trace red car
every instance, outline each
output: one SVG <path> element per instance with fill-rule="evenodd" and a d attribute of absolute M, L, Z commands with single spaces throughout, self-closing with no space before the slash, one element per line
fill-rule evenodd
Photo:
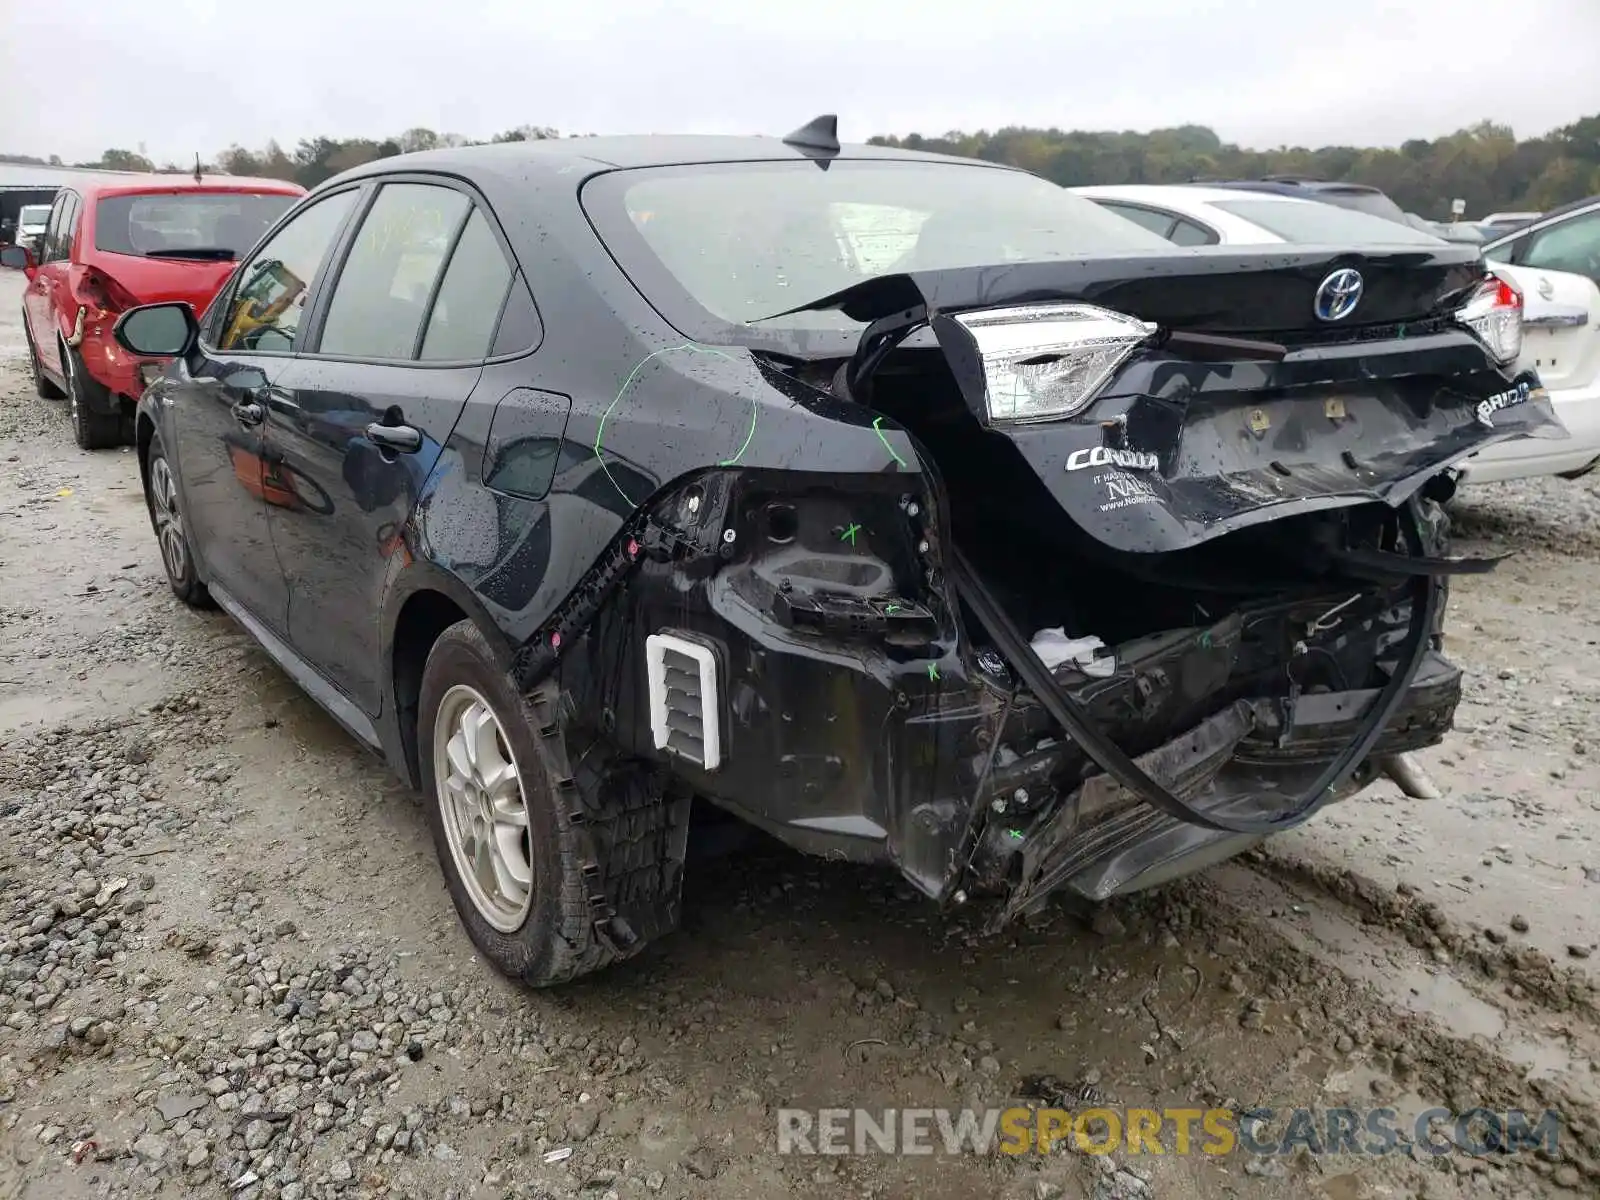
<path fill-rule="evenodd" d="M 36 389 L 42 398 L 69 398 L 76 441 L 86 450 L 114 446 L 126 441 L 133 411 L 146 380 L 163 369 L 167 360 L 138 358 L 122 350 L 111 337 L 116 318 L 125 309 L 154 302 L 181 301 L 202 312 L 230 275 L 237 262 L 306 190 L 290 181 L 223 176 L 192 178 L 169 175 L 99 177 L 58 191 L 37 260 L 20 246 L 0 251 L 0 263 L 25 269 L 29 282 L 24 295 L 24 323 Z"/>

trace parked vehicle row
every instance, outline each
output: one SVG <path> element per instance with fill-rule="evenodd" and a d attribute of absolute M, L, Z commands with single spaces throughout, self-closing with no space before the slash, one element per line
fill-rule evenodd
<path fill-rule="evenodd" d="M 131 440 L 133 409 L 148 380 L 165 366 L 164 361 L 144 361 L 125 352 L 111 336 L 118 315 L 147 301 L 181 301 L 202 310 L 228 278 L 239 258 L 305 190 L 295 183 L 221 176 L 192 179 L 160 174 L 88 181 L 59 189 L 34 247 L 24 244 L 5 250 L 6 262 L 27 271 L 23 322 L 34 384 L 39 397 L 69 400 L 74 436 L 83 449 L 107 448 Z"/>
<path fill-rule="evenodd" d="M 1464 461 L 1459 468 L 1465 482 L 1496 482 L 1539 475 L 1582 476 L 1600 464 L 1600 196 L 1558 209 L 1483 248 L 1484 257 L 1522 294 L 1524 338 L 1519 367 L 1538 374 L 1571 437 L 1559 441 L 1532 439 L 1498 444 Z M 1278 194 L 1194 185 L 1081 187 L 1074 191 L 1180 245 L 1317 244 L 1438 244 L 1433 235 L 1368 213 Z"/>
<path fill-rule="evenodd" d="M 173 592 L 188 605 L 219 604 L 356 739 L 421 791 L 451 897 L 472 940 L 499 969 L 532 985 L 557 984 L 632 955 L 676 926 L 694 799 L 806 852 L 884 865 L 943 905 L 989 898 L 1005 921 L 1065 890 L 1093 899 L 1146 888 L 1221 860 L 1360 792 L 1397 757 L 1444 737 L 1463 686 L 1440 641 L 1449 574 L 1491 566 L 1449 558 L 1432 515 L 1456 465 L 1485 446 L 1562 431 L 1536 375 L 1520 368 L 1522 295 L 1486 269 L 1476 248 L 1394 234 L 1388 243 L 1185 245 L 1019 169 L 839 141 L 827 117 L 785 138 L 583 138 L 459 148 L 379 160 L 329 179 L 275 220 L 208 306 L 174 297 L 122 311 L 111 332 L 128 360 L 169 362 L 138 402 L 134 434 L 150 517 Z"/>

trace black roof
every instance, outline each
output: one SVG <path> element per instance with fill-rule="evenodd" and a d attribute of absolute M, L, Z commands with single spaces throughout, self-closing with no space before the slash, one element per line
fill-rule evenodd
<path fill-rule="evenodd" d="M 714 135 L 612 135 L 547 139 L 477 145 L 417 152 L 375 160 L 348 170 L 335 178 L 344 179 L 397 170 L 487 171 L 504 174 L 593 172 L 612 169 L 768 160 L 818 160 L 818 153 L 786 144 L 777 137 Z M 843 143 L 837 158 L 956 163 L 1006 169 L 1005 164 L 874 145 Z"/>

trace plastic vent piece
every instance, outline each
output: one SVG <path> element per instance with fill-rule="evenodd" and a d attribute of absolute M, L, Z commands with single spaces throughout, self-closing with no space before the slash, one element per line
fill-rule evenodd
<path fill-rule="evenodd" d="M 706 771 L 715 771 L 720 765 L 720 726 L 715 657 L 709 648 L 674 634 L 658 633 L 646 638 L 650 716 L 655 747 L 699 765 Z"/>

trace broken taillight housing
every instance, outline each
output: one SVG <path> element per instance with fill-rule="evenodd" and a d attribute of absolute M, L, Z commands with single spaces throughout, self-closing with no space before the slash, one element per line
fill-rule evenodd
<path fill-rule="evenodd" d="M 1087 304 L 1037 304 L 953 314 L 950 319 L 971 338 L 982 367 L 985 404 L 989 421 L 1013 423 L 1066 418 L 1085 410 L 1130 355 L 1158 329 L 1154 324 L 1114 311 Z"/>
<path fill-rule="evenodd" d="M 1497 275 L 1490 275 L 1484 279 L 1465 305 L 1456 312 L 1456 319 L 1473 332 L 1499 364 L 1506 365 L 1514 362 L 1521 352 L 1523 335 L 1522 324 L 1524 302 L 1522 293 L 1512 282 Z"/>

